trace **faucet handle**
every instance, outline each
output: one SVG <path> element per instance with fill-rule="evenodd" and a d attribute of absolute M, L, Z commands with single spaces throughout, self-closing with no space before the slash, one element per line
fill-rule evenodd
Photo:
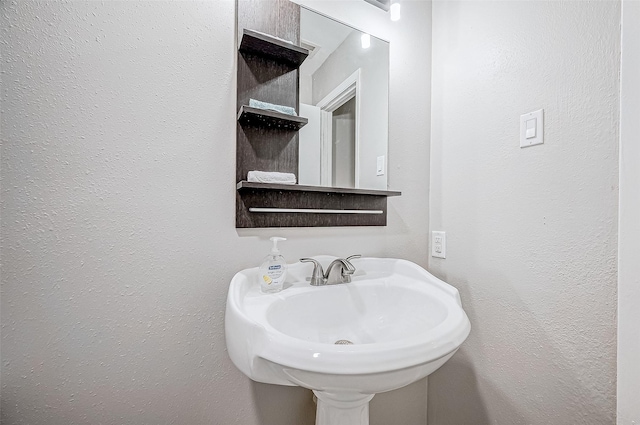
<path fill-rule="evenodd" d="M 325 284 L 324 275 L 324 271 L 322 266 L 317 260 L 310 258 L 300 258 L 300 262 L 306 263 L 305 262 L 314 264 L 312 275 L 310 279 L 310 285 L 315 286 L 319 286 Z"/>
<path fill-rule="evenodd" d="M 342 260 L 343 267 L 342 272 L 342 278 L 345 283 L 351 283 L 351 277 L 356 270 L 355 266 L 351 262 L 350 260 L 360 258 L 362 255 L 356 254 L 357 255 L 352 255 Z"/>
<path fill-rule="evenodd" d="M 352 259 L 356 259 L 361 257 L 360 253 L 355 255 L 352 255 L 343 260 L 346 267 L 346 271 L 345 269 L 346 274 L 352 274 L 355 272 L 355 268 L 351 262 Z"/>

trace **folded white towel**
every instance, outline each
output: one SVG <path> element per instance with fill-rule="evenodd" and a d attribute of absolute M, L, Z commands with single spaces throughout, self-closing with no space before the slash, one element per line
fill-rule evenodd
<path fill-rule="evenodd" d="M 250 107 L 259 108 L 259 109 L 268 110 L 274 111 L 286 114 L 288 115 L 297 116 L 295 109 L 292 107 L 274 104 L 253 99 L 250 99 L 249 104 Z"/>
<path fill-rule="evenodd" d="M 248 173 L 247 180 L 250 182 L 268 183 L 289 184 L 296 184 L 296 178 L 295 174 L 291 173 L 274 172 L 256 171 L 249 171 Z"/>

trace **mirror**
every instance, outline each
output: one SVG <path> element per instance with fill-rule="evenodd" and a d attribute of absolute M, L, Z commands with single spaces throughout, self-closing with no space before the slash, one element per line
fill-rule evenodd
<path fill-rule="evenodd" d="M 300 106 L 299 115 L 308 118 L 308 124 L 299 131 L 299 184 L 387 190 L 387 171 L 389 80 L 389 43 L 308 9 L 302 7 L 300 37 L 302 47 L 309 49 L 309 56 L 300 68 Z"/>

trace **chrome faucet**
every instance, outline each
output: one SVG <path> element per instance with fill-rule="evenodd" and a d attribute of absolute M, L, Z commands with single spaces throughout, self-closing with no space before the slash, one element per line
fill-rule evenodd
<path fill-rule="evenodd" d="M 310 279 L 310 285 L 315 286 L 330 285 L 351 282 L 351 277 L 356 270 L 351 261 L 353 259 L 360 258 L 362 255 L 353 255 L 343 259 L 335 259 L 328 267 L 326 273 L 323 271 L 323 267 L 317 260 L 310 258 L 303 258 L 299 260 L 302 262 L 310 262 L 314 264 L 312 275 Z"/>

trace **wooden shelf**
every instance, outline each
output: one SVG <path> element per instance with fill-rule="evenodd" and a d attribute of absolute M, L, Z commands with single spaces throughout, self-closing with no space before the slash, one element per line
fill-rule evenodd
<path fill-rule="evenodd" d="M 243 104 L 238 112 L 237 118 L 240 124 L 272 128 L 294 130 L 298 130 L 308 123 L 308 118 L 285 114 L 280 112 L 251 107 Z"/>
<path fill-rule="evenodd" d="M 241 42 L 239 48 L 241 52 L 260 56 L 286 63 L 297 69 L 307 57 L 310 52 L 306 49 L 296 45 L 274 37 L 248 29 L 244 29 Z"/>
<path fill-rule="evenodd" d="M 383 196 L 387 197 L 396 196 L 400 196 L 402 192 L 396 191 L 390 191 L 370 189 L 362 189 L 320 186 L 316 186 L 292 184 L 259 183 L 255 182 L 241 181 L 237 183 L 237 190 L 241 191 L 249 189 L 253 190 L 276 191 L 307 192 L 314 192 L 338 194 L 368 195 L 375 196 Z"/>
<path fill-rule="evenodd" d="M 237 183 L 236 208 L 236 228 L 292 227 L 333 227 L 356 226 L 385 226 L 387 222 L 387 196 L 400 196 L 400 192 L 391 191 L 299 185 L 271 184 L 242 181 Z"/>

